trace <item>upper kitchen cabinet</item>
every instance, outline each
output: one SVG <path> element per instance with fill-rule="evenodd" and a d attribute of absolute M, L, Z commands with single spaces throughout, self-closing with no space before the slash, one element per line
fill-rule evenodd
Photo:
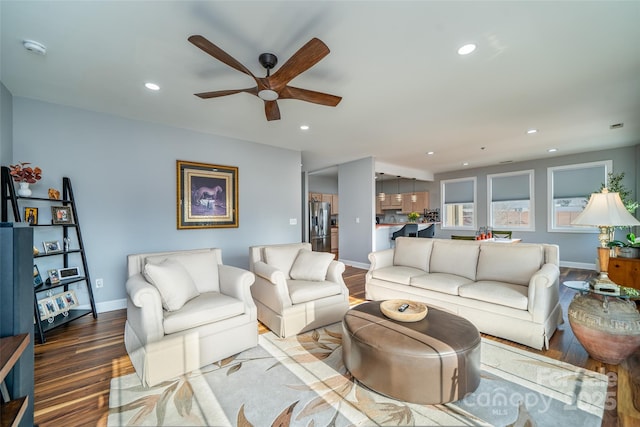
<path fill-rule="evenodd" d="M 403 202 L 401 197 L 398 201 L 398 199 L 396 194 L 386 194 L 386 195 L 385 199 L 381 202 L 381 209 L 384 210 L 394 210 L 392 209 L 398 210 L 402 209 Z"/>
<path fill-rule="evenodd" d="M 310 192 L 309 195 L 309 201 L 323 201 L 323 194 L 321 193 L 316 193 Z"/>
<path fill-rule="evenodd" d="M 415 212 L 422 213 L 425 209 L 429 209 L 429 192 L 416 192 L 416 201 L 412 203 L 411 196 L 414 193 L 407 193 L 403 194 L 403 197 L 401 211 L 403 214 L 407 214 L 411 212 Z"/>
<path fill-rule="evenodd" d="M 332 199 L 331 206 L 331 214 L 333 215 L 337 215 L 338 213 L 338 209 L 339 205 L 338 196 L 337 194 L 332 194 L 331 197 L 332 195 L 331 201 Z"/>

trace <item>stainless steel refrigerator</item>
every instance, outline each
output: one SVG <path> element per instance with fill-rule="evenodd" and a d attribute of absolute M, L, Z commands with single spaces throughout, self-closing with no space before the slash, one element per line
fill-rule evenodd
<path fill-rule="evenodd" d="M 326 252 L 331 252 L 331 240 L 330 217 L 331 212 L 330 203 L 324 202 L 311 201 L 309 204 L 309 212 L 310 218 L 309 222 L 310 226 L 310 232 L 309 236 L 313 251 Z"/>

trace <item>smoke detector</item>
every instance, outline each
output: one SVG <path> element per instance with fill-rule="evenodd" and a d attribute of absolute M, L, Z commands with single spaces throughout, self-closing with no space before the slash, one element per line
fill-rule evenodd
<path fill-rule="evenodd" d="M 46 53 L 46 47 L 42 44 L 38 42 L 31 40 L 24 40 L 23 43 L 24 48 L 30 51 L 40 55 L 45 55 Z"/>

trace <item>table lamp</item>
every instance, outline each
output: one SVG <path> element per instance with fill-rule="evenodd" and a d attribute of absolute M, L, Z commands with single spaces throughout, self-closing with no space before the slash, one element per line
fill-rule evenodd
<path fill-rule="evenodd" d="M 571 223 L 572 225 L 585 226 L 597 226 L 600 230 L 599 238 L 600 244 L 598 251 L 598 256 L 600 272 L 598 278 L 595 279 L 593 285 L 611 285 L 615 284 L 608 278 L 608 267 L 610 254 L 609 241 L 609 228 L 617 226 L 633 226 L 640 225 L 639 221 L 627 211 L 618 193 L 609 193 L 605 187 L 601 193 L 594 193 L 592 194 L 586 207 Z"/>

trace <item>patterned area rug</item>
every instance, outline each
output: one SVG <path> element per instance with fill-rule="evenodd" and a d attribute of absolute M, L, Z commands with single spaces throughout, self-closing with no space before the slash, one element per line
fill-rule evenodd
<path fill-rule="evenodd" d="M 395 400 L 381 395 L 361 385 L 348 374 L 342 362 L 341 325 L 337 324 L 286 339 L 281 339 L 270 333 L 259 336 L 259 346 L 176 379 L 145 390 L 135 374 L 112 379 L 108 426 L 400 426 L 538 426 L 563 425 L 600 426 L 606 398 L 607 377 L 603 375 L 489 340 L 482 340 L 482 379 L 478 389 L 459 401 L 443 405 L 419 405 Z"/>

